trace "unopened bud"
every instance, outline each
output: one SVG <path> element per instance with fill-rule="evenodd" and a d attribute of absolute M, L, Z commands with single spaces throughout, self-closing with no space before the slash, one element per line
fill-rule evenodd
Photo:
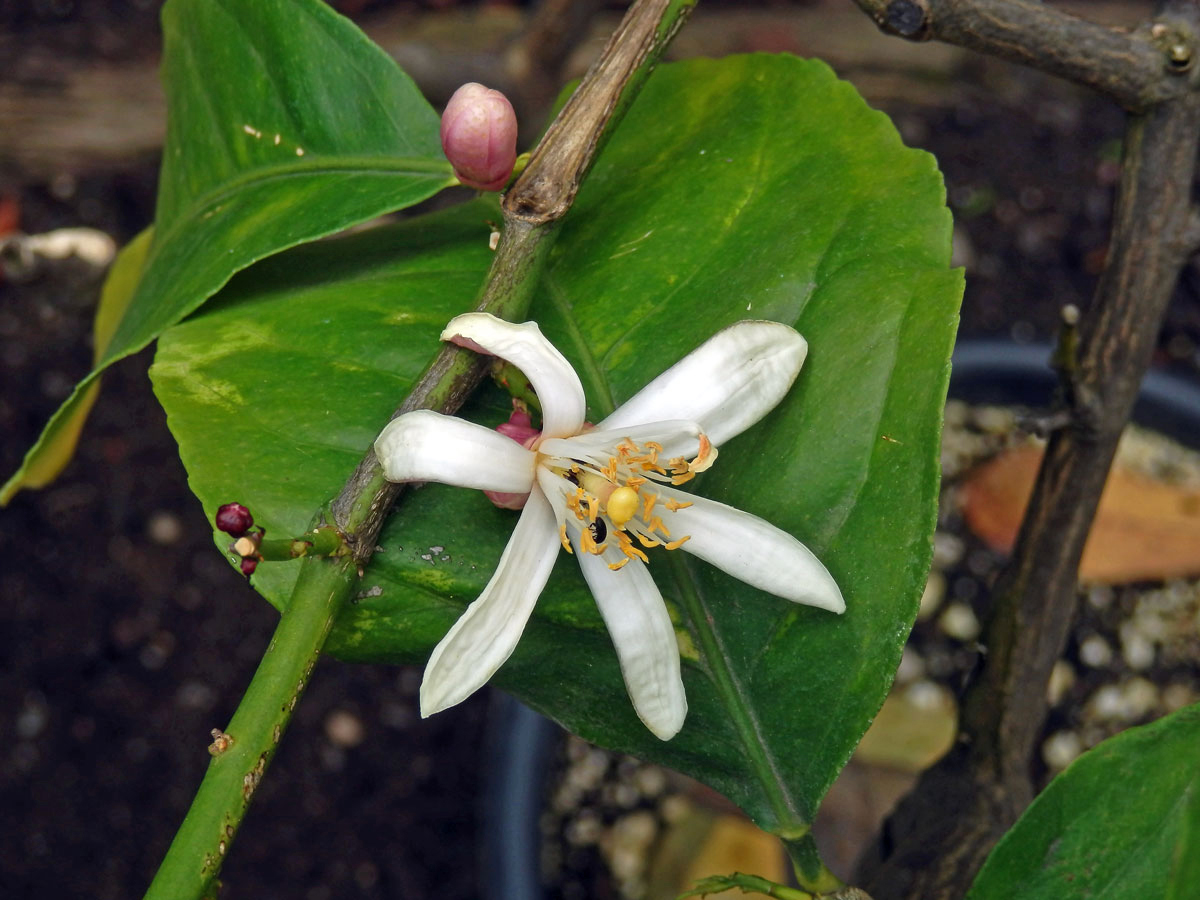
<path fill-rule="evenodd" d="M 240 570 L 244 576 L 249 577 L 256 570 L 259 560 L 253 557 L 244 557 L 240 563 Z"/>
<path fill-rule="evenodd" d="M 248 531 L 254 524 L 253 518 L 249 510 L 238 502 L 223 504 L 217 511 L 215 518 L 215 523 L 217 528 L 235 538 L 240 537 Z"/>
<path fill-rule="evenodd" d="M 444 152 L 454 168 L 455 174 L 464 185 L 482 190 L 496 191 L 502 189 L 513 171 L 516 157 L 517 123 L 515 111 L 506 97 L 500 92 L 476 83 L 468 83 L 459 88 L 450 99 L 441 119 L 441 139 Z"/>

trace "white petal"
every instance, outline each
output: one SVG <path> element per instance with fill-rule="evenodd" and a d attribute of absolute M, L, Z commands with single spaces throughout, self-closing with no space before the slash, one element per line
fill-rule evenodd
<path fill-rule="evenodd" d="M 553 512 L 541 492 L 533 490 L 495 572 L 479 597 L 468 608 L 434 650 L 425 671 L 420 691 L 421 715 L 426 717 L 461 702 L 485 684 L 510 656 L 518 642 L 539 595 L 549 577 L 560 547 Z"/>
<path fill-rule="evenodd" d="M 527 493 L 533 485 L 536 455 L 506 436 L 480 425 L 427 410 L 417 410 L 400 416 L 390 422 L 377 438 L 374 447 L 387 479 L 395 482 L 418 481 L 434 481 L 458 486 L 503 492 Z"/>
<path fill-rule="evenodd" d="M 807 341 L 789 326 L 769 321 L 743 321 L 722 330 L 647 385 L 598 425 L 603 429 L 614 429 L 669 419 L 687 419 L 697 421 L 713 443 L 719 445 L 750 427 L 775 407 L 791 387 L 807 355 Z"/>
<path fill-rule="evenodd" d="M 584 422 L 586 404 L 582 386 L 577 375 L 567 360 L 542 334 L 535 322 L 515 324 L 485 313 L 466 313 L 452 319 L 442 333 L 441 338 L 499 357 L 513 364 L 528 378 L 538 397 L 542 410 L 544 436 L 561 437 L 579 432 Z"/>
<path fill-rule="evenodd" d="M 538 446 L 538 451 L 546 455 L 594 462 L 600 465 L 607 465 L 609 457 L 616 455 L 616 446 L 627 438 L 640 446 L 650 440 L 663 445 L 658 458 L 665 460 L 681 456 L 691 459 L 697 456 L 701 429 L 697 423 L 685 420 L 674 420 L 617 429 L 598 429 L 582 433 L 568 438 L 543 440 Z"/>
<path fill-rule="evenodd" d="M 576 542 L 576 556 L 606 624 L 616 650 L 625 684 L 639 718 L 661 740 L 670 740 L 682 727 L 687 711 L 687 702 L 681 677 L 678 645 L 673 627 L 661 595 L 646 566 L 637 560 L 631 560 L 618 571 L 609 570 L 608 563 L 622 558 L 620 554 L 611 552 L 602 557 L 582 552 Z"/>
<path fill-rule="evenodd" d="M 746 583 L 785 599 L 839 613 L 845 612 L 845 603 L 839 588 L 830 573 L 811 551 L 788 533 L 751 514 L 717 502 L 655 484 L 653 489 L 662 495 L 662 501 L 671 498 L 694 505 L 671 513 L 661 501 L 655 507 L 674 538 L 691 535 L 681 548 L 719 568 Z"/>

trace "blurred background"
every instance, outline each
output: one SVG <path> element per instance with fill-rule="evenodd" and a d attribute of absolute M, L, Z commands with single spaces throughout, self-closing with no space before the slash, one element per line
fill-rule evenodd
<path fill-rule="evenodd" d="M 205 769 L 210 729 L 226 724 L 278 618 L 217 552 L 146 376 L 150 349 L 110 369 L 75 460 L 51 488 L 19 494 L 0 517 L 0 813 L 8 839 L 0 843 L 0 895 L 137 897 L 146 887 Z M 955 262 L 968 270 L 961 335 L 1002 338 L 1017 345 L 1052 339 L 1063 303 L 1086 308 L 1104 258 L 1124 115 L 1113 105 L 1061 81 L 940 44 L 915 45 L 882 35 L 850 0 L 703 1 L 671 49 L 671 58 L 767 50 L 822 58 L 893 119 L 907 144 L 931 151 L 941 163 L 955 220 Z M 61 260 L 26 238 L 69 226 L 97 229 L 119 246 L 151 222 L 165 107 L 157 76 L 161 43 L 156 0 L 0 0 L 0 241 L 8 241 L 0 258 L 0 477 L 12 473 L 48 418 L 91 364 L 90 327 L 108 245 L 100 238 Z M 223 873 L 231 898 L 471 898 L 491 893 L 480 881 L 481 803 L 497 758 L 494 700 L 484 692 L 452 711 L 422 722 L 415 707 L 420 670 L 322 662 Z M 580 75 L 618 20 L 625 4 L 593 0 L 550 0 L 544 3 L 342 0 L 333 3 L 393 55 L 439 108 L 458 85 L 471 79 L 507 91 L 521 115 L 524 147 L 534 139 L 563 80 Z M 573 743 L 555 746 L 543 861 L 556 872 L 546 891 L 551 898 L 657 896 L 638 854 L 662 836 L 675 795 L 721 813 L 720 801 L 647 767 Z M 1159 365 L 1194 377 L 1200 372 L 1198 272 L 1187 268 L 1159 344 Z M 1108 24 L 1135 24 L 1150 12 L 1146 2 L 1104 1 L 1061 5 Z M 623 838 L 609 826 L 631 820 Z"/>

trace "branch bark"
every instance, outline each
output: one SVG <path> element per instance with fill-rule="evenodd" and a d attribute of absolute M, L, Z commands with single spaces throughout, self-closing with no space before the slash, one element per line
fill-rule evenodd
<path fill-rule="evenodd" d="M 1105 93 L 1129 111 L 1140 112 L 1165 101 L 1183 96 L 1196 88 L 1195 32 L 1189 23 L 1176 23 L 1177 27 L 1154 28 L 1147 26 L 1130 32 L 1086 21 L 1056 8 L 1033 0 L 854 0 L 883 31 L 911 40 L 937 39 L 1061 76 Z"/>
<path fill-rule="evenodd" d="M 1193 91 L 1165 101 L 1129 119 L 1108 260 L 1088 316 L 1082 321 L 1070 424 L 1052 435 L 1014 552 L 993 590 L 993 610 L 985 637 L 988 652 L 981 671 L 964 698 L 959 744 L 924 776 L 890 819 L 872 857 L 860 862 L 860 879 L 878 900 L 897 898 L 932 900 L 961 896 L 995 843 L 1025 809 L 1035 793 L 1031 769 L 1047 708 L 1046 689 L 1051 669 L 1064 648 L 1075 613 L 1077 568 L 1119 437 L 1129 419 L 1142 377 L 1148 367 L 1171 293 L 1189 253 L 1195 215 L 1190 200 L 1200 133 L 1200 96 Z M 1200 27 L 1200 2 L 1168 3 L 1158 21 L 1170 33 L 1194 34 Z M 977 8 L 992 8 L 991 0 L 980 0 Z"/>

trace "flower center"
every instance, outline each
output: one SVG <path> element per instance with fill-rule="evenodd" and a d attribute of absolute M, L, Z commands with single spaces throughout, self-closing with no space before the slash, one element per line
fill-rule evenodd
<path fill-rule="evenodd" d="M 567 516 L 560 526 L 560 539 L 568 552 L 573 552 L 567 533 L 568 525 L 577 533 L 581 550 L 596 555 L 604 554 L 614 539 L 621 558 L 607 565 L 617 571 L 634 558 L 649 562 L 642 548 L 662 546 L 669 550 L 679 549 L 690 538 L 689 534 L 674 538 L 656 510 L 662 494 L 652 488 L 654 483 L 681 485 L 709 468 L 716 459 L 717 450 L 704 434 L 700 434 L 698 455 L 690 461 L 682 456 L 661 460 L 663 446 L 653 440 L 638 444 L 627 437 L 618 443 L 606 461 L 558 457 L 543 457 L 543 464 L 572 485 L 564 491 Z M 661 507 L 673 512 L 693 505 L 667 497 Z"/>

